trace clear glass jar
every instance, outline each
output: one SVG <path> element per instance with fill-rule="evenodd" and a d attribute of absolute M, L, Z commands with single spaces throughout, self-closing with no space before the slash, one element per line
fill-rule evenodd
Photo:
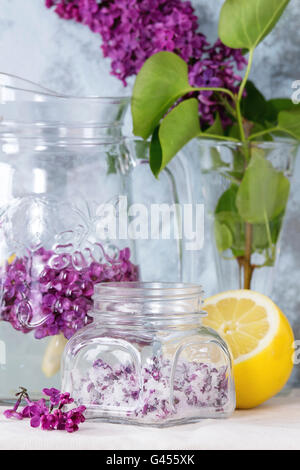
<path fill-rule="evenodd" d="M 92 307 L 92 296 L 96 283 L 111 281 L 133 281 L 141 277 L 135 239 L 120 229 L 121 224 L 129 224 L 128 210 L 138 196 L 134 194 L 139 178 L 151 173 L 146 158 L 146 149 L 132 140 L 128 141 L 122 135 L 124 117 L 130 101 L 130 97 L 76 97 L 60 95 L 25 80 L 0 73 L 0 311 L 0 403 L 12 399 L 20 385 L 27 387 L 34 398 L 39 398 L 43 387 L 59 386 L 59 374 L 61 354 L 67 341 L 75 331 L 93 320 L 89 313 Z M 165 172 L 156 190 L 166 189 L 174 179 Z M 177 262 L 171 267 L 177 281 L 181 271 L 174 265 L 181 262 L 176 252 L 169 255 Z M 169 190 L 168 195 L 170 203 L 174 195 Z M 127 203 L 124 209 L 120 208 L 125 198 Z M 113 223 L 109 224 L 112 218 L 116 221 L 115 231 Z M 148 170 L 140 174 L 141 167 Z"/>
<path fill-rule="evenodd" d="M 163 426 L 197 421 L 203 418 L 221 418 L 229 416 L 235 408 L 235 394 L 230 353 L 225 343 L 215 331 L 201 325 L 201 317 L 206 314 L 201 310 L 203 293 L 200 286 L 190 284 L 133 282 L 131 283 L 108 283 L 97 286 L 94 295 L 93 325 L 88 325 L 76 333 L 67 344 L 63 357 L 62 378 L 62 388 L 74 397 L 76 404 L 84 404 L 87 408 L 87 417 L 112 422 L 146 425 Z"/>

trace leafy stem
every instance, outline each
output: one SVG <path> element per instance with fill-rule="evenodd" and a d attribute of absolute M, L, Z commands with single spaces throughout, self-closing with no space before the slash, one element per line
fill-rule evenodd
<path fill-rule="evenodd" d="M 249 76 L 252 65 L 253 60 L 254 48 L 250 48 L 249 55 L 247 67 L 245 74 L 240 86 L 236 102 L 236 105 L 237 119 L 240 132 L 241 139 L 243 142 L 246 141 L 245 131 L 244 131 L 242 114 L 241 113 L 241 102 L 243 95 Z"/>
<path fill-rule="evenodd" d="M 245 249 L 244 270 L 244 289 L 250 289 L 253 271 L 253 266 L 251 265 L 252 243 L 253 228 L 251 224 L 247 222 L 245 226 L 246 230 L 245 236 L 246 234 Z"/>

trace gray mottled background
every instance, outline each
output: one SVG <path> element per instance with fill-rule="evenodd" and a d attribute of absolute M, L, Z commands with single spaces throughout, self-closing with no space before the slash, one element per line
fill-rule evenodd
<path fill-rule="evenodd" d="M 110 62 L 102 58 L 100 48 L 100 37 L 90 31 L 87 27 L 71 22 L 61 20 L 52 12 L 45 8 L 43 0 L 0 0 L 0 70 L 21 76 L 40 83 L 58 91 L 86 95 L 124 94 L 123 86 L 118 80 L 110 75 Z M 251 78 L 255 81 L 267 97 L 290 96 L 292 92 L 292 82 L 300 79 L 300 0 L 292 0 L 280 22 L 269 36 L 257 50 Z M 296 337 L 300 340 L 300 250 L 299 246 L 300 222 L 300 190 L 298 182 L 300 178 L 300 161 L 297 162 L 294 189 L 289 206 L 285 231 L 283 235 L 281 260 L 278 271 L 273 296 L 274 300 L 281 306 L 292 322 L 295 330 Z M 218 13 L 222 4 L 222 0 L 194 0 L 193 3 L 199 14 L 201 29 L 212 41 L 216 38 Z M 209 254 L 205 262 L 206 267 L 205 272 L 208 279 L 213 279 L 213 264 Z"/>

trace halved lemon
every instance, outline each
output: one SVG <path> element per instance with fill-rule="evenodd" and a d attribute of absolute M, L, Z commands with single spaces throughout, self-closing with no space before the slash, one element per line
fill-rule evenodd
<path fill-rule="evenodd" d="M 293 366 L 294 344 L 294 338 L 292 330 L 286 317 L 270 298 L 251 290 L 233 290 L 218 294 L 207 299 L 204 304 L 204 309 L 209 315 L 203 320 L 203 324 L 216 330 L 226 341 L 232 353 L 233 359 L 233 366 L 238 408 L 253 408 L 278 393 L 286 383 L 291 373 Z"/>

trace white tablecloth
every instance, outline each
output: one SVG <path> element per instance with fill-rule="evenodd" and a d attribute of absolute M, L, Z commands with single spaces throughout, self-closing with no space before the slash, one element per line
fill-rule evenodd
<path fill-rule="evenodd" d="M 236 411 L 231 418 L 224 420 L 207 420 L 194 424 L 163 429 L 118 425 L 92 422 L 88 421 L 82 424 L 79 431 L 72 434 L 62 431 L 42 431 L 38 429 L 31 428 L 28 420 L 19 421 L 6 419 L 2 413 L 5 408 L 0 408 L 0 449 L 71 449 L 138 450 L 142 449 L 159 450 L 182 450 L 245 449 L 300 449 L 300 389 L 295 389 L 284 395 L 275 397 L 264 404 L 254 409 Z"/>

